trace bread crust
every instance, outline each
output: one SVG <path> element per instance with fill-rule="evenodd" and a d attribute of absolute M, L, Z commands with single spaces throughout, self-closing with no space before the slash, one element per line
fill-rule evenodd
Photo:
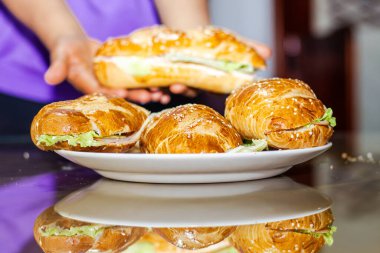
<path fill-rule="evenodd" d="M 187 104 L 166 110 L 152 118 L 143 131 L 140 140 L 140 147 L 142 152 L 147 153 L 220 153 L 236 147 L 243 143 L 239 134 L 225 118 L 209 107 L 203 105 L 193 104 Z"/>
<path fill-rule="evenodd" d="M 55 224 L 63 228 L 69 229 L 71 227 L 76 227 L 90 225 L 95 225 L 93 224 L 79 221 L 66 218 L 61 216 L 55 212 L 53 207 L 50 207 L 38 216 L 35 222 L 33 231 L 35 240 L 45 253 L 65 253 L 63 252 L 81 253 L 86 252 L 91 249 L 101 252 L 119 252 L 125 249 L 139 239 L 145 234 L 146 230 L 145 228 L 128 227 L 114 226 L 106 227 L 100 236 L 96 239 L 89 236 L 82 236 L 78 235 L 70 236 L 41 236 L 40 229 L 50 224 Z"/>
<path fill-rule="evenodd" d="M 117 143 L 97 146 L 98 147 L 88 147 L 72 146 L 65 142 L 60 142 L 48 147 L 43 143 L 38 143 L 38 137 L 42 134 L 59 136 L 64 135 L 77 135 L 91 131 L 95 131 L 101 137 L 106 137 L 116 135 L 129 135 L 139 130 L 149 113 L 148 111 L 141 107 L 128 102 L 121 98 L 112 97 L 99 94 L 92 94 L 86 95 L 74 100 L 65 101 L 52 103 L 43 107 L 34 118 L 31 127 L 31 136 L 32 140 L 36 146 L 43 150 L 53 150 L 62 149 L 80 151 L 90 151 L 117 152 L 121 152 L 129 148 L 132 144 L 121 144 Z"/>
<path fill-rule="evenodd" d="M 167 62 L 164 64 L 157 64 L 152 66 L 149 74 L 142 76 L 134 76 L 130 75 L 120 68 L 114 63 L 106 61 L 99 61 L 94 64 L 94 70 L 99 81 L 105 86 L 113 88 L 125 88 L 129 89 L 136 88 L 163 87 L 167 87 L 172 84 L 179 83 L 184 84 L 190 87 L 204 90 L 216 93 L 230 93 L 231 91 L 245 83 L 254 79 L 253 75 L 244 74 L 233 72 L 230 73 L 210 68 L 205 66 L 187 63 L 175 63 Z"/>
<path fill-rule="evenodd" d="M 162 26 L 154 26 L 138 30 L 128 36 L 119 38 L 113 38 L 104 43 L 97 52 L 94 64 L 94 71 L 101 84 L 108 87 L 119 88 L 135 88 L 158 87 L 165 87 L 175 83 L 182 83 L 194 88 L 197 88 L 219 93 L 229 93 L 245 81 L 252 80 L 252 76 L 235 73 L 229 73 L 221 71 L 195 64 L 176 63 L 158 64 L 154 64 L 149 74 L 142 76 L 133 76 L 127 73 L 113 63 L 102 59 L 122 56 L 127 57 L 135 56 L 133 57 L 155 58 L 170 54 L 185 55 L 185 56 L 229 61 L 253 65 L 257 69 L 264 69 L 266 65 L 264 60 L 257 52 L 254 48 L 241 40 L 235 35 L 222 29 L 213 27 L 208 27 L 184 31 L 175 30 Z"/>
<path fill-rule="evenodd" d="M 235 35 L 220 28 L 212 27 L 205 27 L 184 31 L 176 30 L 163 26 L 152 26 L 135 31 L 128 36 L 117 38 L 111 38 L 100 47 L 95 56 L 132 56 L 149 57 L 162 55 L 172 53 L 184 54 L 188 56 L 199 57 L 207 56 L 212 59 L 221 60 L 227 60 L 235 62 L 252 64 L 255 68 L 262 69 L 266 67 L 265 61 L 257 52 L 254 48 L 241 40 Z"/>
<path fill-rule="evenodd" d="M 306 229 L 315 229 L 316 231 L 326 229 L 333 223 L 333 218 L 331 210 L 328 210 L 317 214 L 300 218 L 270 223 L 245 226 L 239 226 L 230 238 L 231 244 L 241 252 L 248 253 L 261 253 L 268 252 L 279 253 L 283 252 L 302 253 L 300 252 L 307 253 L 318 252 L 323 246 L 325 242 L 322 236 L 317 238 L 312 235 L 293 231 L 295 230 Z"/>
<path fill-rule="evenodd" d="M 265 79 L 247 84 L 237 89 L 227 98 L 226 103 L 225 116 L 245 139 L 266 139 L 271 147 L 282 149 L 293 149 L 320 146 L 326 144 L 334 132 L 331 126 L 325 125 L 310 124 L 324 115 L 326 109 L 322 102 L 318 100 L 314 93 L 308 85 L 299 80 L 275 78 L 272 79 Z"/>
<path fill-rule="evenodd" d="M 167 241 L 177 247 L 190 250 L 195 250 L 208 247 L 208 246 L 216 244 L 222 241 L 232 234 L 236 228 L 234 225 L 233 227 L 213 227 L 183 228 L 154 228 L 153 231 L 160 235 Z"/>

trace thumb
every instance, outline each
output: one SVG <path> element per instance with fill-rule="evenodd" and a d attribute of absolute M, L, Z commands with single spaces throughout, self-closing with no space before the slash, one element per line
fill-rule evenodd
<path fill-rule="evenodd" d="M 48 69 L 45 73 L 44 78 L 46 82 L 47 83 L 51 85 L 56 85 L 63 82 L 66 79 L 68 75 L 68 69 L 66 61 L 66 56 L 65 58 L 63 55 L 56 57 L 55 56 L 52 60 L 50 65 Z"/>

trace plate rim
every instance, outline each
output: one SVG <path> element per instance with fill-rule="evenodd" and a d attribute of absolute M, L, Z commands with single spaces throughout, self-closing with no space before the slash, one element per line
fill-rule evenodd
<path fill-rule="evenodd" d="M 184 159 L 189 158 L 216 158 L 243 157 L 249 157 L 253 155 L 268 156 L 275 154 L 283 154 L 290 155 L 295 153 L 299 154 L 311 152 L 327 151 L 329 149 L 333 146 L 333 142 L 329 142 L 322 146 L 313 147 L 300 149 L 278 150 L 263 151 L 259 152 L 239 153 L 201 153 L 167 154 L 157 154 L 135 153 L 116 153 L 94 152 L 75 151 L 67 150 L 54 150 L 54 152 L 60 155 L 64 155 L 67 154 L 71 156 L 79 156 L 88 158 L 92 157 L 107 158 L 105 157 L 122 158 L 128 158 L 132 159 L 141 158 L 157 159 L 178 158 Z"/>

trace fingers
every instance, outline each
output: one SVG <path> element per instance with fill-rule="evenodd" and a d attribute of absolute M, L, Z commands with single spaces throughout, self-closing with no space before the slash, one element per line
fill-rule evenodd
<path fill-rule="evenodd" d="M 163 91 L 158 88 L 150 88 L 151 96 L 153 102 L 158 102 L 162 104 L 167 104 L 169 103 L 171 99 L 169 95 L 164 93 Z"/>
<path fill-rule="evenodd" d="M 64 81 L 66 78 L 68 74 L 68 69 L 66 59 L 66 58 L 63 54 L 58 56 L 53 59 L 52 60 L 51 64 L 47 71 L 45 73 L 44 78 L 46 82 L 47 83 L 51 85 L 56 85 Z"/>
<path fill-rule="evenodd" d="M 170 86 L 169 89 L 173 94 L 180 94 L 189 97 L 193 98 L 194 97 L 198 94 L 197 93 L 194 89 L 191 89 L 186 86 L 182 84 L 174 84 Z"/>
<path fill-rule="evenodd" d="M 126 97 L 128 100 L 139 103 L 144 104 L 151 102 L 158 102 L 162 104 L 168 104 L 170 101 L 170 96 L 159 89 L 157 88 L 152 88 L 148 90 L 144 89 L 138 89 L 128 90 L 128 94 Z"/>
<path fill-rule="evenodd" d="M 271 50 L 267 45 L 254 41 L 253 40 L 250 44 L 252 45 L 263 58 L 266 59 L 270 58 L 272 54 Z"/>

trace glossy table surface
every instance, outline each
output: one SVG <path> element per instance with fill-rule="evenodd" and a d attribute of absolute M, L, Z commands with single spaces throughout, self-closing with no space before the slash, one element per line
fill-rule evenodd
<path fill-rule="evenodd" d="M 334 224 L 338 229 L 334 236 L 335 241 L 332 247 L 325 246 L 321 252 L 339 252 L 344 253 L 371 252 L 379 252 L 380 246 L 380 134 L 359 134 L 335 133 L 333 141 L 333 148 L 323 155 L 308 162 L 294 167 L 284 175 L 296 182 L 313 187 L 317 191 L 330 197 L 333 203 L 332 208 L 335 218 Z M 27 142 L 23 143 L 21 137 L 15 142 L 8 138 L 2 142 L 0 137 L 0 252 L 13 253 L 27 253 L 42 252 L 33 239 L 33 224 L 36 217 L 46 208 L 53 205 L 69 194 L 96 183 L 101 177 L 89 169 L 83 168 L 65 160 L 54 153 L 40 151 Z"/>

